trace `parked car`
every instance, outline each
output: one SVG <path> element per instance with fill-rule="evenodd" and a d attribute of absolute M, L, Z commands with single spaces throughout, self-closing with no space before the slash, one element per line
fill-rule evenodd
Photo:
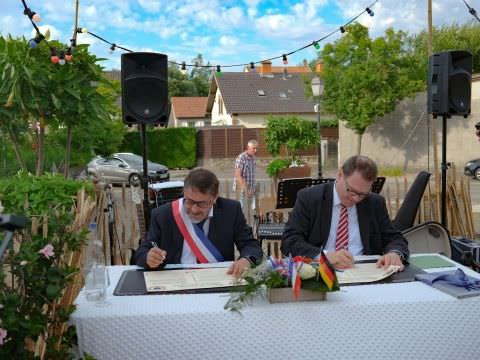
<path fill-rule="evenodd" d="M 473 177 L 478 180 L 480 180 L 480 159 L 475 159 L 467 162 L 465 166 L 464 173 L 465 175 Z"/>
<path fill-rule="evenodd" d="M 111 183 L 127 183 L 133 186 L 137 186 L 141 184 L 141 177 L 143 174 L 143 157 L 131 153 L 116 153 L 109 157 L 96 156 L 87 166 L 87 174 L 98 179 Z M 169 170 L 166 166 L 148 161 L 148 174 L 150 182 L 159 182 L 168 181 L 170 178 Z"/>

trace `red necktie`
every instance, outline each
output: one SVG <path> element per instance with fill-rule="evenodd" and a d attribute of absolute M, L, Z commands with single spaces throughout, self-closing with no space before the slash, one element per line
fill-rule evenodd
<path fill-rule="evenodd" d="M 345 248 L 346 249 L 348 250 L 348 214 L 347 207 L 342 204 L 341 203 L 341 208 L 340 217 L 338 225 L 336 243 L 335 250 L 337 251 Z"/>

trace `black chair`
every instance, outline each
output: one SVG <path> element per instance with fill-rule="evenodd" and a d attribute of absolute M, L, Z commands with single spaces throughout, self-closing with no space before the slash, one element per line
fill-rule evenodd
<path fill-rule="evenodd" d="M 425 171 L 421 171 L 417 176 L 407 193 L 405 195 L 404 200 L 392 222 L 395 227 L 401 231 L 406 230 L 410 228 L 414 225 L 416 215 L 422 198 L 426 187 L 430 178 L 431 174 Z"/>

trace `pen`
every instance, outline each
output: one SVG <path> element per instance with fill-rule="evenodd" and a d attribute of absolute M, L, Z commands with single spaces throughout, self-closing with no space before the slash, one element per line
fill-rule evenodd
<path fill-rule="evenodd" d="M 154 241 L 151 241 L 152 246 L 155 248 L 159 248 L 158 244 Z M 163 259 L 161 260 L 165 260 L 165 255 L 161 255 Z"/>

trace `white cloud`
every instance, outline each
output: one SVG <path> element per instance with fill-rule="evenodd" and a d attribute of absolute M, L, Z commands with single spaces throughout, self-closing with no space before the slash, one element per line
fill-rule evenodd
<path fill-rule="evenodd" d="M 220 45 L 231 47 L 229 46 L 234 46 L 238 43 L 238 39 L 234 37 L 228 36 L 221 36 L 219 40 Z"/>
<path fill-rule="evenodd" d="M 47 29 L 50 33 L 50 36 L 48 40 L 50 41 L 53 40 L 57 40 L 61 42 L 64 40 L 63 37 L 63 33 L 55 27 L 52 25 L 47 24 L 39 26 L 38 26 L 40 33 L 45 35 L 47 33 Z M 36 35 L 36 30 L 32 29 L 31 33 L 31 37 L 34 38 Z"/>
<path fill-rule="evenodd" d="M 141 7 L 148 11 L 152 12 L 156 12 L 160 11 L 161 7 L 162 6 L 160 1 L 146 0 L 138 0 L 139 3 Z"/>

